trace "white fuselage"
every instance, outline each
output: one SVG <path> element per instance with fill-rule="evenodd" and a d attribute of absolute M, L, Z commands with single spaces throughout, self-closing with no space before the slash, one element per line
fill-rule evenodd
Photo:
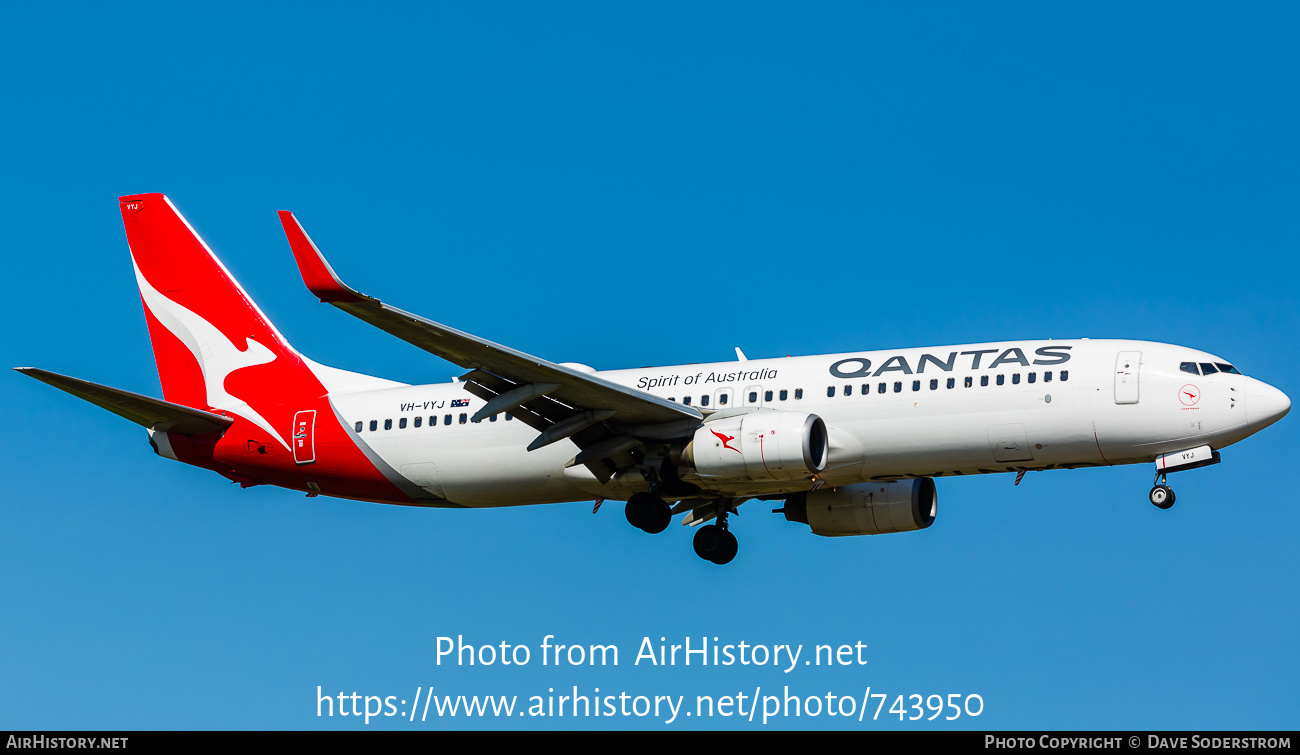
<path fill-rule="evenodd" d="M 943 476 L 1153 462 L 1159 455 L 1207 445 L 1217 450 L 1253 434 L 1285 414 L 1290 401 L 1277 389 L 1241 374 L 1190 374 L 1179 369 L 1182 363 L 1226 363 L 1224 359 L 1193 349 L 1149 341 L 1087 340 L 1026 341 L 863 352 L 599 372 L 600 377 L 708 411 L 753 408 L 808 412 L 823 418 L 830 437 L 830 460 L 820 477 L 826 484 L 841 485 L 876 479 Z M 476 423 L 467 421 L 484 402 L 453 383 L 330 394 L 336 412 L 362 445 L 409 481 L 459 506 L 486 507 L 625 497 L 646 485 L 635 472 L 602 485 L 582 465 L 565 468 L 578 449 L 567 439 L 529 453 L 526 448 L 538 431 L 503 415 Z M 705 486 L 713 493 L 741 496 L 769 495 L 809 489 L 814 480 Z"/>

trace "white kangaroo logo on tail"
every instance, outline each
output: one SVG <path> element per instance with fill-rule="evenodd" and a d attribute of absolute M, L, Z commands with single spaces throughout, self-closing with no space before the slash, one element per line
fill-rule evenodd
<path fill-rule="evenodd" d="M 211 407 L 228 411 L 249 420 L 268 432 L 288 451 L 292 451 L 288 443 L 272 428 L 271 424 L 245 401 L 228 393 L 224 385 L 226 378 L 236 370 L 275 361 L 276 354 L 252 338 L 246 338 L 246 349 L 242 351 L 217 328 L 198 315 L 161 294 L 145 279 L 133 257 L 133 267 L 144 302 L 154 317 L 187 347 L 195 357 L 203 374 L 207 402 Z"/>

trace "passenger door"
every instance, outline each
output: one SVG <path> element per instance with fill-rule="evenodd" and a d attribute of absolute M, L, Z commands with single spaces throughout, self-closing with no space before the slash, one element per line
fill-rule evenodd
<path fill-rule="evenodd" d="M 315 463 L 314 442 L 314 426 L 316 414 L 315 410 L 298 411 L 294 416 L 293 427 L 293 453 L 296 464 L 301 465 L 311 464 Z"/>
<path fill-rule="evenodd" d="M 1141 352 L 1135 351 L 1123 351 L 1118 353 L 1116 362 L 1114 391 L 1116 404 L 1136 404 L 1139 400 L 1139 389 L 1141 358 Z"/>

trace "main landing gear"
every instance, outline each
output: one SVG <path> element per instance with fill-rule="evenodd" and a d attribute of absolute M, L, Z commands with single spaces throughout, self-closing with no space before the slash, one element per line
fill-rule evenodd
<path fill-rule="evenodd" d="M 698 526 L 693 539 L 693 547 L 698 556 L 713 563 L 721 565 L 731 562 L 738 553 L 738 540 L 728 529 L 728 516 L 734 509 L 734 499 L 724 499 L 713 503 L 716 522 Z M 625 505 L 625 516 L 630 524 L 650 534 L 657 534 L 664 531 L 672 520 L 671 506 L 660 496 L 651 492 L 641 492 L 632 495 Z"/>
<path fill-rule="evenodd" d="M 716 524 L 707 524 L 699 527 L 693 539 L 694 550 L 698 556 L 715 564 L 722 565 L 731 562 L 738 553 L 738 540 L 728 529 L 728 515 L 731 508 L 731 501 L 717 502 Z"/>
<path fill-rule="evenodd" d="M 650 534 L 657 534 L 663 532 L 671 522 L 671 509 L 668 503 L 654 493 L 643 492 L 633 494 L 629 499 L 625 507 L 625 516 L 630 524 Z"/>
<path fill-rule="evenodd" d="M 1176 498 L 1174 491 L 1168 486 L 1165 473 L 1158 471 L 1155 478 L 1154 485 L 1149 494 L 1149 499 L 1152 504 L 1162 509 L 1168 509 L 1174 505 Z"/>

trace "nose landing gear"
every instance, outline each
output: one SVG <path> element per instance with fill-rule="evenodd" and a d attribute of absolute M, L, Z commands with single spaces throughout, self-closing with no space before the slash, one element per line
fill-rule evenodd
<path fill-rule="evenodd" d="M 1148 498 L 1152 504 L 1162 509 L 1168 509 L 1174 505 L 1175 497 L 1173 490 L 1167 485 L 1166 473 L 1194 469 L 1221 463 L 1221 452 L 1213 450 L 1208 444 L 1194 448 L 1160 455 L 1156 460 L 1156 476 Z"/>
<path fill-rule="evenodd" d="M 1149 499 L 1152 504 L 1162 509 L 1168 509 L 1174 505 L 1176 498 L 1174 491 L 1167 484 L 1166 476 L 1164 472 L 1157 472 L 1153 487 L 1149 494 Z"/>

